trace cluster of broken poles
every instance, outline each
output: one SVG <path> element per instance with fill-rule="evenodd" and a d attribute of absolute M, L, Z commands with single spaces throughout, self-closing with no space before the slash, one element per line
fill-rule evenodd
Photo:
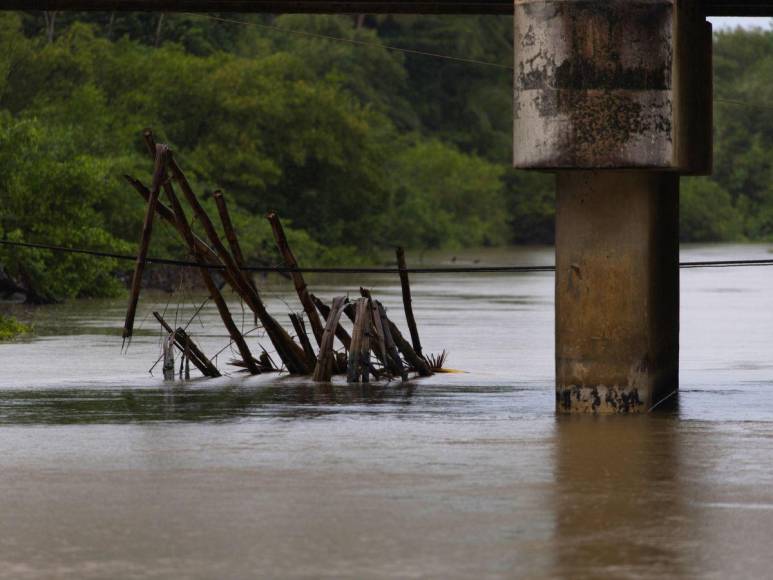
<path fill-rule="evenodd" d="M 368 382 L 370 378 L 407 380 L 410 372 L 427 377 L 442 367 L 445 352 L 437 357 L 423 355 L 411 303 L 410 288 L 403 249 L 397 250 L 404 305 L 412 342 L 408 342 L 389 318 L 383 305 L 365 288 L 360 288 L 361 297 L 351 303 L 346 296 L 335 297 L 329 306 L 309 292 L 276 213 L 267 214 L 279 251 L 290 274 L 319 350 L 315 354 L 302 317 L 294 313 L 289 314 L 298 342 L 268 312 L 251 277 L 247 273 L 243 256 L 222 192 L 216 191 L 214 197 L 228 247 L 224 244 L 212 221 L 200 203 L 167 145 L 156 144 L 151 130 L 145 130 L 144 137 L 149 153 L 154 157 L 154 169 L 150 189 L 133 177 L 125 176 L 130 185 L 145 199 L 147 205 L 123 332 L 124 341 L 131 338 L 155 216 L 168 223 L 179 233 L 195 262 L 205 286 L 241 358 L 229 363 L 253 374 L 282 371 L 264 349 L 257 358 L 253 356 L 244 336 L 235 323 L 211 271 L 217 268 L 225 282 L 250 309 L 260 323 L 287 372 L 294 375 L 311 375 L 315 381 L 329 382 L 333 374 L 346 374 L 348 382 Z M 217 367 L 208 359 L 183 328 L 173 329 L 158 312 L 153 312 L 167 335 L 164 342 L 165 362 L 165 378 L 174 378 L 173 348 L 181 351 L 187 379 L 191 362 L 206 378 L 222 376 Z M 209 244 L 194 233 L 172 183 L 178 186 L 194 215 L 205 231 Z M 351 336 L 339 322 L 344 314 L 354 323 Z M 170 206 L 164 205 L 159 199 L 162 189 Z M 335 337 L 342 344 L 343 351 L 334 350 Z"/>

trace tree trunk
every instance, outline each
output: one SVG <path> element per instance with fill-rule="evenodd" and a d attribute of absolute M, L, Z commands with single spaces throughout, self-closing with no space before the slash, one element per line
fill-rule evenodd
<path fill-rule="evenodd" d="M 160 13 L 157 23 L 155 34 L 155 38 L 154 47 L 157 48 L 160 46 L 162 29 L 164 18 L 164 13 Z"/>
<path fill-rule="evenodd" d="M 46 35 L 48 44 L 52 44 L 54 40 L 55 30 L 55 23 L 57 11 L 44 11 L 44 15 L 46 27 Z"/>

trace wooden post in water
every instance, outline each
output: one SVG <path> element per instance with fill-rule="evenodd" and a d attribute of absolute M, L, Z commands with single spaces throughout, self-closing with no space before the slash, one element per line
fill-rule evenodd
<path fill-rule="evenodd" d="M 291 274 L 296 291 L 306 314 L 309 320 L 312 331 L 319 346 L 321 346 L 322 337 L 324 330 L 318 314 L 312 301 L 304 278 L 302 273 L 297 271 L 292 271 Z M 297 269 L 298 265 L 297 261 L 290 247 L 278 215 L 274 211 L 266 215 L 268 220 L 271 225 L 274 237 L 279 250 L 287 267 L 293 269 Z"/>
<path fill-rule="evenodd" d="M 406 319 L 410 332 L 413 349 L 419 357 L 424 358 L 421 345 L 417 326 L 412 307 L 412 301 L 410 285 L 405 256 L 405 252 L 403 247 L 396 248 L 396 254 L 401 284 L 403 301 Z"/>
<path fill-rule="evenodd" d="M 137 259 L 132 279 L 130 294 L 123 332 L 123 339 L 131 338 L 133 332 L 133 327 L 141 286 L 142 279 L 152 232 L 153 221 L 156 211 L 161 184 L 167 161 L 167 147 L 160 145 L 156 147 L 155 164 L 151 189 L 149 193 Z"/>
<path fill-rule="evenodd" d="M 388 357 L 384 337 L 384 330 L 378 308 L 372 298 L 370 291 L 362 287 L 360 289 L 361 296 L 367 298 L 372 320 L 371 347 L 376 357 L 383 366 L 385 370 L 395 375 L 399 375 L 399 370 Z"/>
<path fill-rule="evenodd" d="M 338 322 L 337 322 L 335 329 L 335 335 L 339 340 L 347 351 L 349 351 L 351 346 L 351 337 L 344 327 Z M 312 301 L 323 318 L 328 321 L 331 313 L 331 308 L 314 295 L 310 294 Z"/>
<path fill-rule="evenodd" d="M 164 338 L 162 347 L 163 349 L 163 376 L 165 381 L 173 381 L 175 377 L 174 345 L 174 334 L 169 334 Z"/>
<path fill-rule="evenodd" d="M 339 320 L 347 301 L 345 296 L 334 298 L 330 312 L 327 318 L 316 366 L 313 377 L 314 381 L 326 382 L 330 381 L 335 364 L 333 345 L 335 334 L 335 330 L 338 326 Z"/>
<path fill-rule="evenodd" d="M 407 381 L 407 373 L 400 358 L 399 353 L 393 338 L 388 320 L 386 314 L 386 310 L 380 301 L 375 302 L 384 333 L 384 341 L 387 354 L 391 363 L 392 367 L 401 378 L 403 382 Z"/>
<path fill-rule="evenodd" d="M 179 328 L 173 332 L 171 327 L 158 312 L 153 312 L 154 316 L 168 334 L 174 334 L 176 346 L 183 352 L 188 352 L 187 356 L 200 372 L 205 376 L 214 378 L 222 375 L 217 368 L 204 354 L 196 344 L 182 328 Z"/>
<path fill-rule="evenodd" d="M 355 304 L 355 319 L 353 331 L 351 348 L 349 352 L 347 375 L 347 382 L 369 382 L 371 322 L 372 318 L 367 298 L 359 298 Z"/>

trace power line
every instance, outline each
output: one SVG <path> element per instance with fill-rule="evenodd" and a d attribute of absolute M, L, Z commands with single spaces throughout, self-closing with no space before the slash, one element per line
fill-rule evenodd
<path fill-rule="evenodd" d="M 279 266 L 244 266 L 241 270 L 259 273 L 290 273 L 294 272 L 336 274 L 399 274 L 401 270 L 395 267 L 321 267 L 291 268 Z M 407 268 L 407 272 L 415 274 L 484 273 L 509 273 L 554 272 L 555 266 L 464 266 Z M 136 261 L 136 256 L 81 248 L 75 248 L 46 244 L 0 240 L 0 245 L 36 249 L 127 261 Z M 679 263 L 680 268 L 686 269 L 703 268 L 718 268 L 764 266 L 773 266 L 773 258 L 754 260 L 694 261 Z M 214 264 L 166 258 L 148 257 L 145 262 L 149 264 L 166 265 L 181 267 L 204 267 L 215 270 L 226 269 L 222 264 Z"/>
<path fill-rule="evenodd" d="M 216 21 L 241 25 L 257 27 L 284 33 L 339 42 L 362 46 L 379 48 L 391 51 L 406 53 L 465 63 L 499 68 L 513 71 L 512 66 L 494 62 L 454 56 L 417 49 L 400 47 L 374 42 L 352 39 L 288 28 L 254 22 L 222 17 L 208 14 L 192 13 L 184 13 L 184 14 Z"/>
<path fill-rule="evenodd" d="M 223 17 L 209 14 L 186 12 L 185 15 L 221 22 L 235 24 L 243 26 L 251 26 L 283 33 L 332 41 L 367 47 L 379 48 L 391 51 L 417 55 L 456 62 L 485 66 L 514 71 L 513 66 L 495 62 L 456 56 L 406 47 L 401 47 L 375 42 L 365 41 L 312 32 L 249 21 Z M 762 103 L 752 103 L 738 100 L 715 97 L 714 102 L 756 109 L 773 109 L 773 105 Z"/>
<path fill-rule="evenodd" d="M 773 105 L 762 103 L 752 103 L 738 100 L 734 99 L 730 99 L 715 97 L 714 102 L 750 108 L 755 109 L 766 109 L 773 110 Z"/>

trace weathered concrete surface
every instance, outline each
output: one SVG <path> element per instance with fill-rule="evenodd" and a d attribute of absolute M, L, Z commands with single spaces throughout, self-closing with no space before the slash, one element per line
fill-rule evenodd
<path fill-rule="evenodd" d="M 695 173 L 705 173 L 711 166 L 711 109 L 711 71 L 703 54 L 711 51 L 710 27 L 689 0 L 515 0 L 514 36 L 515 56 L 514 87 L 514 166 L 524 168 L 559 169 L 644 168 Z"/>
<path fill-rule="evenodd" d="M 610 171 L 592 172 L 560 172 L 557 179 L 556 265 L 556 404 L 558 412 L 594 412 L 598 413 L 643 412 L 678 388 L 679 296 L 678 235 L 678 175 L 662 172 Z"/>

